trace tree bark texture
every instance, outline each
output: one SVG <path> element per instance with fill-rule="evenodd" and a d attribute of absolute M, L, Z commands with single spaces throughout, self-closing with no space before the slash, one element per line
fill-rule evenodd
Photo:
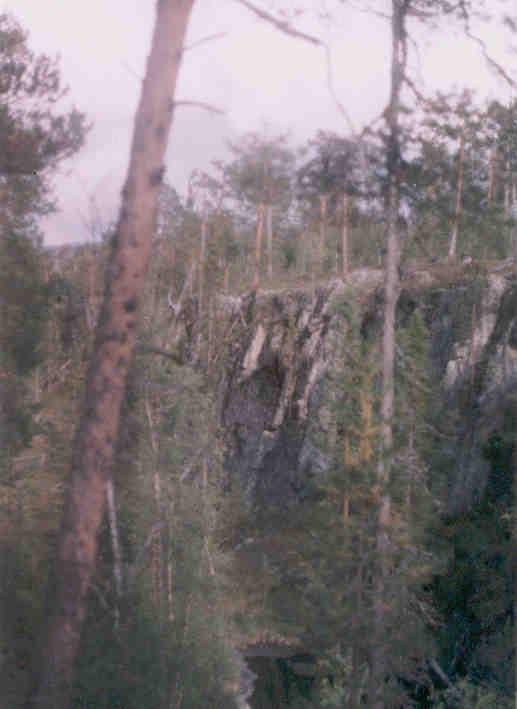
<path fill-rule="evenodd" d="M 121 206 L 94 349 L 86 384 L 82 413 L 75 441 L 51 586 L 48 593 L 48 619 L 40 633 L 33 689 L 26 704 L 26 709 L 67 709 L 74 676 L 74 667 L 87 608 L 87 595 L 96 562 L 98 533 L 105 507 L 106 487 L 110 479 L 123 396 L 136 337 L 136 329 L 155 224 L 158 196 L 164 170 L 163 163 L 173 116 L 174 97 L 188 23 L 195 0 L 158 0 L 155 28 L 135 121 L 127 179 L 123 188 Z"/>

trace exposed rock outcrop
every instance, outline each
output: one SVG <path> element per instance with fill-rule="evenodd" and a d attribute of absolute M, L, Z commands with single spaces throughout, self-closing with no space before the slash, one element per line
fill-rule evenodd
<path fill-rule="evenodd" d="M 308 476 L 323 473 L 327 468 L 325 457 L 307 438 L 307 425 L 321 403 L 323 378 L 333 359 L 332 331 L 336 324 L 334 306 L 351 285 L 336 280 L 312 290 L 263 291 L 252 297 L 226 299 L 221 303 L 226 321 L 225 330 L 232 333 L 228 346 L 228 364 L 221 388 L 221 417 L 229 439 L 228 471 L 237 475 L 250 501 L 289 507 L 303 492 L 303 481 Z M 357 292 L 364 295 L 380 283 L 381 272 L 362 270 L 356 274 Z"/>
<path fill-rule="evenodd" d="M 221 298 L 219 305 L 226 342 L 226 367 L 221 385 L 221 419 L 228 436 L 227 468 L 231 475 L 237 475 L 250 503 L 288 507 L 303 497 L 305 481 L 313 476 L 324 474 L 329 466 L 325 456 L 309 438 L 307 430 L 323 401 L 325 374 L 334 367 L 336 328 L 343 328 L 343 319 L 339 317 L 339 305 L 346 297 L 358 303 L 365 332 L 381 328 L 382 274 L 375 270 L 362 269 L 353 273 L 346 283 L 336 280 L 312 289 L 265 291 L 239 298 Z M 484 273 L 473 272 L 470 266 L 454 272 L 452 281 L 439 272 L 431 270 L 412 275 L 404 285 L 400 300 L 398 316 L 401 321 L 417 308 L 421 311 L 430 331 L 430 351 L 444 408 L 456 411 L 458 423 L 455 440 L 444 443 L 455 462 L 450 477 L 448 508 L 451 513 L 466 509 L 481 496 L 486 485 L 488 466 L 483 456 L 483 448 L 490 435 L 506 425 L 508 417 L 514 415 L 517 391 L 517 277 L 513 268 L 503 264 L 504 270 L 498 264 Z"/>

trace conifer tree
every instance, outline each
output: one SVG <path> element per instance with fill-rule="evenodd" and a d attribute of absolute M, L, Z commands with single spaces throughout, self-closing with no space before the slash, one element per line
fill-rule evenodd
<path fill-rule="evenodd" d="M 184 40 L 193 3 L 171 0 L 158 3 L 156 26 L 139 108 L 137 112 L 131 158 L 108 277 L 106 294 L 100 318 L 92 362 L 87 380 L 84 410 L 77 436 L 59 540 L 54 578 L 55 588 L 49 595 L 49 617 L 40 635 L 35 681 L 26 707 L 66 707 L 72 686 L 74 665 L 86 611 L 87 594 L 96 559 L 98 533 L 104 509 L 106 483 L 110 476 L 122 399 L 136 336 L 136 319 L 143 291 L 154 226 L 159 189 L 163 175 L 163 160 L 174 108 L 174 92 L 180 65 Z"/>

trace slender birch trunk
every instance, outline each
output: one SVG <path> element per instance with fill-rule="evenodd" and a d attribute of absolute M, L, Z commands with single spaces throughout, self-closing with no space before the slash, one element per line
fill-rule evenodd
<path fill-rule="evenodd" d="M 136 116 L 129 165 L 107 279 L 107 285 L 86 385 L 81 419 L 74 446 L 70 474 L 65 497 L 62 522 L 57 542 L 57 553 L 48 594 L 45 621 L 38 638 L 33 685 L 25 705 L 26 709 L 67 709 L 74 678 L 74 668 L 87 607 L 87 596 L 96 563 L 99 530 L 105 507 L 106 487 L 110 477 L 119 425 L 121 406 L 136 338 L 136 329 L 155 224 L 159 190 L 164 170 L 163 163 L 173 116 L 174 98 L 185 38 L 194 0 L 160 0 L 157 4 L 155 29 Z"/>
<path fill-rule="evenodd" d="M 464 132 L 461 133 L 460 139 L 460 143 L 458 161 L 458 173 L 456 191 L 455 213 L 449 246 L 448 257 L 450 261 L 456 259 L 457 244 L 462 207 L 462 199 L 464 175 L 465 138 Z"/>

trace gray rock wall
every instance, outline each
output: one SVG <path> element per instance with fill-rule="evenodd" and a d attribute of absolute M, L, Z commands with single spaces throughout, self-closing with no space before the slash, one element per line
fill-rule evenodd
<path fill-rule="evenodd" d="M 230 474 L 238 476 L 249 503 L 288 508 L 303 496 L 306 483 L 312 476 L 324 474 L 329 466 L 325 456 L 309 438 L 308 430 L 324 399 L 325 375 L 336 363 L 335 328 L 343 328 L 343 319 L 336 316 L 336 306 L 344 296 L 355 298 L 359 304 L 364 332 L 382 332 L 382 274 L 378 271 L 363 269 L 352 274 L 348 282 L 334 281 L 313 290 L 262 291 L 256 296 L 221 299 L 219 306 L 226 335 L 227 357 L 220 395 L 221 417 L 228 439 L 227 467 Z M 498 270 L 482 275 L 465 272 L 450 283 L 439 282 L 431 270 L 407 284 L 401 295 L 398 316 L 402 322 L 416 307 L 422 312 L 430 332 L 430 354 L 437 381 L 437 396 L 443 403 L 444 411 L 456 411 L 458 424 L 453 442 L 445 443 L 454 462 L 450 471 L 448 509 L 452 514 L 466 509 L 481 497 L 486 485 L 488 468 L 483 456 L 483 448 L 490 435 L 508 424 L 508 417 L 515 416 L 517 389 L 517 276 L 510 268 L 501 274 Z"/>

